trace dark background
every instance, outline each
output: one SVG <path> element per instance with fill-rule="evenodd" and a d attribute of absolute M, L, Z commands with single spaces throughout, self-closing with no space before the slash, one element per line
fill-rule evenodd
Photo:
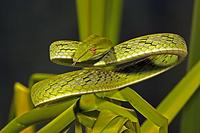
<path fill-rule="evenodd" d="M 53 0 L 20 0 L 16 1 L 12 0 L 1 0 L 0 17 L 1 18 L 0 25 L 0 80 L 0 128 L 2 128 L 6 123 L 13 93 L 13 86 L 14 82 L 18 81 L 26 85 L 29 77 L 33 73 L 39 72 L 52 73 L 62 73 L 71 70 L 72 68 L 55 65 L 49 61 L 49 56 L 48 49 L 51 42 L 60 39 L 65 39 L 78 40 L 78 32 L 75 0 L 61 0 L 57 1 Z M 179 34 L 184 38 L 188 44 L 189 40 L 192 14 L 193 1 L 189 0 L 133 0 L 135 1 L 128 0 L 124 0 L 124 4 L 120 37 L 120 42 L 142 35 L 161 32 L 171 32 Z M 156 77 L 134 86 L 138 93 L 154 106 L 157 106 L 166 95 L 185 74 L 186 64 L 186 60 L 182 64 Z M 179 128 L 180 114 L 172 123 L 169 127 L 169 133 L 177 133 Z"/>

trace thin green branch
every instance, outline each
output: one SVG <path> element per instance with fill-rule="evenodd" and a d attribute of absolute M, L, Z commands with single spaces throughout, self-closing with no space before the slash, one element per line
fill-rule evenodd
<path fill-rule="evenodd" d="M 104 36 L 105 32 L 104 34 L 105 19 L 104 21 L 105 17 L 105 12 L 106 14 L 105 10 L 106 0 L 92 0 L 91 3 L 91 32 L 92 34 L 96 34 L 99 35 Z"/>
<path fill-rule="evenodd" d="M 75 133 L 82 133 L 82 127 L 80 123 L 76 120 L 75 123 Z"/>
<path fill-rule="evenodd" d="M 77 99 L 73 99 L 66 102 L 60 103 L 59 103 L 47 106 L 41 108 L 39 107 L 34 109 L 29 112 L 26 113 L 21 116 L 17 117 L 14 119 L 4 127 L 1 131 L 1 133 L 10 133 L 19 132 L 29 126 L 38 122 L 39 122 L 50 119 L 55 117 L 65 110 L 74 103 Z"/>
<path fill-rule="evenodd" d="M 66 127 L 75 120 L 75 116 L 74 109 L 76 105 L 76 101 L 79 99 L 76 99 L 75 103 L 74 103 L 67 109 L 58 116 L 45 126 L 37 132 L 40 133 L 48 133 L 53 132 L 55 133 L 60 132 L 66 128 L 64 127 Z"/>
<path fill-rule="evenodd" d="M 92 130 L 92 133 L 101 133 L 112 120 L 118 116 L 118 115 L 108 110 L 102 110 L 99 115 L 96 121 Z"/>
<path fill-rule="evenodd" d="M 83 40 L 91 34 L 97 34 L 103 36 L 105 36 L 112 40 L 114 44 L 117 44 L 119 39 L 120 26 L 121 22 L 122 8 L 123 4 L 123 0 L 108 0 L 110 1 L 104 0 L 80 0 L 76 0 L 77 10 L 78 22 L 80 39 Z"/>
<path fill-rule="evenodd" d="M 123 5 L 123 1 L 121 0 L 111 0 L 107 1 L 106 7 L 105 22 L 105 36 L 109 38 L 114 44 L 117 44 L 119 41 L 119 39 L 121 20 Z"/>
<path fill-rule="evenodd" d="M 194 11 L 192 25 L 191 37 L 189 50 L 189 57 L 188 68 L 191 69 L 194 65 L 195 64 L 200 60 L 200 34 L 199 36 L 200 32 L 200 2 L 199 0 L 195 0 L 194 7 Z"/>
<path fill-rule="evenodd" d="M 186 103 L 190 98 L 192 95 L 198 88 L 200 84 L 200 60 L 188 73 L 176 86 L 167 96 L 159 105 L 157 108 L 158 111 L 162 114 L 168 119 L 168 123 L 170 123 L 179 112 Z M 157 131 L 158 129 L 148 120 L 144 122 L 144 123 L 142 126 L 142 132 L 146 133 L 148 130 L 148 133 L 153 133 Z"/>
<path fill-rule="evenodd" d="M 200 119 L 200 113 L 199 115 L 200 109 L 200 105 L 199 107 L 200 101 L 200 89 L 198 89 L 198 90 L 190 100 L 183 110 L 182 118 L 181 123 L 181 132 L 184 133 L 189 133 L 187 132 L 195 133 L 199 133 L 200 131 L 200 125 L 199 127 Z M 200 51 L 199 53 L 200 47 L 200 36 L 199 38 L 200 30 L 200 0 L 195 0 L 194 3 L 193 19 L 192 24 L 191 38 L 190 42 L 189 55 L 188 70 L 190 70 L 194 65 L 194 64 L 200 60 Z M 199 78 L 198 80 L 200 80 Z"/>
<path fill-rule="evenodd" d="M 76 0 L 77 12 L 78 24 L 79 28 L 79 32 L 80 40 L 83 40 L 91 34 L 91 13 L 90 15 L 91 11 L 91 0 Z"/>

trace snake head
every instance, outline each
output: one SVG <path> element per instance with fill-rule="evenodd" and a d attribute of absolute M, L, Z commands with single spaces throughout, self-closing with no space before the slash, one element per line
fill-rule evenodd
<path fill-rule="evenodd" d="M 97 35 L 91 35 L 78 46 L 74 54 L 73 59 L 74 65 L 77 62 L 82 62 L 90 60 L 95 60 L 100 58 L 104 55 L 114 46 L 112 42 L 108 39 L 103 37 L 101 37 Z"/>

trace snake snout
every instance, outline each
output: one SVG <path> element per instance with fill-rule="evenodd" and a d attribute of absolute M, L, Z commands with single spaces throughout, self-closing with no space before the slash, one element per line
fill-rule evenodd
<path fill-rule="evenodd" d="M 73 61 L 72 66 L 75 66 L 77 62 L 78 61 Z"/>

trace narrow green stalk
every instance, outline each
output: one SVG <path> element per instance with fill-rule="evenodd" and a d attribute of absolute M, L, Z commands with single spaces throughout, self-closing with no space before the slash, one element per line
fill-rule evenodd
<path fill-rule="evenodd" d="M 58 116 L 45 126 L 37 132 L 40 133 L 51 133 L 51 132 L 55 133 L 60 132 L 66 128 L 64 127 L 66 127 L 75 120 L 75 116 L 74 109 L 76 105 L 76 102 L 74 103 L 67 109 Z"/>
<path fill-rule="evenodd" d="M 123 5 L 123 1 L 121 0 L 111 0 L 107 1 L 106 5 L 105 26 L 105 36 L 109 38 L 114 44 L 117 44 L 119 41 L 119 39 L 121 20 Z"/>
<path fill-rule="evenodd" d="M 92 34 L 96 34 L 99 35 L 104 36 L 105 32 L 104 34 L 105 19 L 104 21 L 105 17 L 105 8 L 106 0 L 92 0 L 91 3 L 91 32 Z"/>
<path fill-rule="evenodd" d="M 108 110 L 102 110 L 99 115 L 96 122 L 95 122 L 94 126 L 92 130 L 92 133 L 101 133 L 112 120 L 118 116 L 118 115 Z"/>
<path fill-rule="evenodd" d="M 102 133 L 111 133 L 111 132 L 115 133 L 119 133 L 119 132 L 122 128 L 124 124 L 128 121 L 128 118 L 120 117 L 122 116 L 118 116 L 115 118 L 110 122 L 109 123 L 103 131 Z"/>
<path fill-rule="evenodd" d="M 190 70 L 193 66 L 194 65 L 200 60 L 200 50 L 199 52 L 200 48 L 200 2 L 199 0 L 195 0 L 194 7 L 193 17 L 192 26 L 191 36 L 189 51 L 189 58 L 188 67 Z"/>
<path fill-rule="evenodd" d="M 30 90 L 26 87 L 20 83 L 18 82 L 17 81 L 14 85 L 14 96 L 11 107 L 10 111 L 9 120 L 13 120 L 12 119 L 21 115 L 26 112 L 30 111 L 32 109 L 30 95 Z"/>
<path fill-rule="evenodd" d="M 14 84 L 14 105 L 15 117 L 18 117 L 22 115 L 27 112 L 28 112 L 33 108 L 32 103 L 30 97 L 30 90 L 26 87 L 20 83 L 18 82 Z M 36 127 L 32 126 L 28 128 L 27 128 L 20 133 L 32 133 L 34 132 L 34 128 Z"/>
<path fill-rule="evenodd" d="M 200 101 L 200 87 L 195 94 L 192 97 L 186 106 L 184 107 L 182 115 L 181 126 L 181 132 L 184 133 L 189 133 L 187 132 L 195 133 L 199 133 L 200 131 L 200 125 L 199 127 L 200 119 L 200 113 L 199 115 L 200 109 L 200 105 L 199 107 Z M 190 70 L 194 65 L 196 63 L 200 60 L 200 34 L 200 0 L 195 0 L 194 3 L 193 19 L 192 24 L 191 38 L 190 42 L 189 55 L 188 70 Z M 200 78 L 198 79 L 199 81 L 200 79 Z"/>
<path fill-rule="evenodd" d="M 90 15 L 91 11 L 91 0 L 76 0 L 77 11 L 79 31 L 80 40 L 83 40 L 91 34 L 91 13 Z"/>
<path fill-rule="evenodd" d="M 82 133 L 82 128 L 81 124 L 77 121 L 75 121 L 75 133 Z"/>
<path fill-rule="evenodd" d="M 192 95 L 198 88 L 200 84 L 200 60 L 188 73 L 179 83 L 167 96 L 159 105 L 157 108 L 158 111 L 162 114 L 168 119 L 168 123 L 170 123 L 179 112 L 186 103 L 190 98 Z M 157 131 L 158 129 L 148 120 L 144 122 L 141 129 L 143 133 L 149 132 L 147 133 L 153 133 Z"/>
<path fill-rule="evenodd" d="M 123 4 L 123 0 L 108 0 L 110 1 L 104 0 L 78 0 L 76 1 L 77 7 L 77 13 L 78 19 L 79 31 L 80 39 L 82 40 L 84 39 L 91 34 L 95 34 L 108 37 L 109 39 L 113 41 L 114 44 L 117 44 L 119 39 L 120 26 L 121 22 L 122 8 Z"/>
<path fill-rule="evenodd" d="M 70 106 L 76 101 L 76 99 L 72 99 L 72 100 L 66 102 L 54 104 L 54 105 L 47 106 L 40 108 L 39 107 L 34 109 L 29 112 L 26 113 L 21 116 L 17 117 L 14 119 L 1 130 L 1 133 L 12 133 L 19 132 L 29 126 L 38 122 L 45 121 L 43 120 L 48 120 L 48 119 L 56 117 L 58 115 Z"/>
<path fill-rule="evenodd" d="M 80 123 L 84 126 L 90 128 L 92 128 L 96 120 L 96 118 L 94 117 L 89 116 L 79 113 L 77 113 L 77 118 Z"/>

